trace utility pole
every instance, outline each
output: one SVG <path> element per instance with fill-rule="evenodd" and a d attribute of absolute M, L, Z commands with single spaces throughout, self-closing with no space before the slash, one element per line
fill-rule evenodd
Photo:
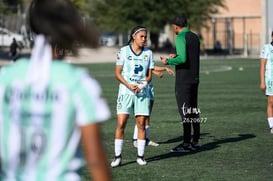
<path fill-rule="evenodd" d="M 261 0 L 261 17 L 262 25 L 262 29 L 260 37 L 261 41 L 260 39 L 260 47 L 268 42 L 268 37 L 269 33 L 268 28 L 268 0 Z"/>

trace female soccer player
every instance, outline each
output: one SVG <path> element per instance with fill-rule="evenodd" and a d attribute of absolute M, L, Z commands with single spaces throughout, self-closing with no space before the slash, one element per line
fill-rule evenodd
<path fill-rule="evenodd" d="M 139 165 L 146 165 L 147 163 L 144 158 L 145 142 L 145 119 L 149 114 L 149 108 L 150 100 L 148 94 L 148 89 L 147 84 L 151 81 L 152 77 L 152 69 L 154 68 L 154 64 L 152 51 L 144 47 L 146 43 L 147 37 L 147 29 L 141 26 L 137 26 L 132 30 L 129 41 L 127 46 L 122 47 L 118 53 L 115 71 L 115 75 L 117 79 L 120 83 L 117 101 L 117 125 L 115 135 L 115 157 L 111 164 L 112 167 L 116 167 L 120 165 L 122 160 L 121 156 L 124 139 L 124 130 L 131 111 L 134 111 L 136 122 L 138 129 L 138 149 L 137 160 L 136 160 Z"/>
<path fill-rule="evenodd" d="M 159 146 L 159 144 L 151 140 L 150 139 L 150 119 L 154 102 L 154 98 L 155 96 L 154 91 L 154 87 L 151 81 L 148 85 L 149 90 L 150 104 L 150 116 L 146 117 L 145 122 L 146 140 L 146 145 L 151 146 Z M 163 73 L 165 70 L 168 74 L 172 75 L 175 75 L 174 71 L 170 68 L 166 66 L 155 66 L 153 70 L 152 69 L 152 74 L 153 74 L 161 78 L 165 75 Z M 137 138 L 138 136 L 137 125 L 135 125 L 133 137 L 133 146 L 137 148 Z"/>
<path fill-rule="evenodd" d="M 110 112 L 106 103 L 100 96 L 101 92 L 100 87 L 96 81 L 88 75 L 86 71 L 59 60 L 53 60 L 55 56 L 53 49 L 56 45 L 61 49 L 76 50 L 74 44 L 80 42 L 95 48 L 98 44 L 97 35 L 93 28 L 83 26 L 81 17 L 77 13 L 74 7 L 69 1 L 47 0 L 33 0 L 30 6 L 29 13 L 29 24 L 32 31 L 35 35 L 34 46 L 30 59 L 22 59 L 11 65 L 2 68 L 0 76 L 0 146 L 2 180 L 26 180 L 30 181 L 51 180 L 60 180 L 81 181 L 78 171 L 84 164 L 82 156 L 78 154 L 79 143 L 81 138 L 88 167 L 94 180 L 101 181 L 110 181 L 110 173 L 105 152 L 101 140 L 99 122 L 107 120 L 110 116 Z"/>
<path fill-rule="evenodd" d="M 261 58 L 260 63 L 260 88 L 263 92 L 264 91 L 268 98 L 267 105 L 267 114 L 269 127 L 272 134 L 273 134 L 273 72 L 272 74 L 273 66 L 273 30 L 272 32 L 272 39 L 271 43 L 264 45 L 264 46 L 261 51 L 260 58 Z"/>

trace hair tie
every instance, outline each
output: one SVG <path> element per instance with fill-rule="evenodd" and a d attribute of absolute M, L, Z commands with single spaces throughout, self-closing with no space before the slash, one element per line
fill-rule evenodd
<path fill-rule="evenodd" d="M 46 87 L 48 83 L 50 71 L 50 66 L 52 59 L 52 51 L 51 46 L 47 41 L 45 36 L 43 35 L 35 35 L 34 38 L 34 47 L 30 58 L 30 62 L 27 77 L 28 75 L 27 80 L 30 84 L 34 84 L 39 86 L 42 89 Z"/>

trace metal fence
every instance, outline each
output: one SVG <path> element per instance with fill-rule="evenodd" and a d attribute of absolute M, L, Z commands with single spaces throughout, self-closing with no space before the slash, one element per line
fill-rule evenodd
<path fill-rule="evenodd" d="M 261 18 L 257 16 L 250 17 L 216 17 L 211 19 L 207 21 L 207 28 L 203 28 L 201 32 L 206 49 L 210 50 L 214 50 L 218 48 L 225 51 L 228 54 L 240 54 L 245 53 L 250 54 L 259 52 L 260 48 L 260 36 Z"/>

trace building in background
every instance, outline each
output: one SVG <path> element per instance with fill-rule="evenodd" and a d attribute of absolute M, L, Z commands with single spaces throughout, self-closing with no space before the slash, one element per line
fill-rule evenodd
<path fill-rule="evenodd" d="M 273 7 L 273 0 L 225 0 L 226 8 L 218 8 L 218 13 L 213 15 L 212 18 L 207 20 L 207 28 L 202 28 L 201 32 L 206 49 L 213 51 L 215 51 L 220 44 L 223 53 L 228 54 L 241 54 L 247 56 L 250 54 L 259 54 L 260 49 L 261 45 L 262 45 L 270 40 L 270 34 L 273 27 L 273 20 L 268 17 L 272 17 L 273 13 L 272 11 L 269 11 L 269 7 Z"/>
<path fill-rule="evenodd" d="M 209 52 L 219 52 L 227 54 L 241 54 L 245 56 L 252 55 L 258 55 L 261 47 L 263 45 L 271 40 L 271 32 L 273 29 L 273 17 L 273 11 L 271 10 L 273 6 L 273 0 L 223 0 L 227 8 L 219 8 L 218 13 L 213 15 L 211 18 L 206 21 L 207 27 L 202 28 L 200 32 L 196 32 L 202 36 L 205 48 Z M 29 38 L 26 26 L 26 11 L 30 1 L 22 1 L 25 3 L 20 3 L 16 5 L 17 0 L 3 0 L 9 5 L 9 9 L 14 13 L 9 15 L 5 12 L 0 12 L 0 25 L 14 32 L 17 32 L 23 34 L 27 41 Z M 165 46 L 167 41 L 168 44 L 172 43 L 175 37 L 168 25 L 162 31 L 159 38 L 159 42 L 160 46 Z M 93 0 L 89 0 L 91 4 Z M 123 41 L 120 40 L 121 45 Z"/>

